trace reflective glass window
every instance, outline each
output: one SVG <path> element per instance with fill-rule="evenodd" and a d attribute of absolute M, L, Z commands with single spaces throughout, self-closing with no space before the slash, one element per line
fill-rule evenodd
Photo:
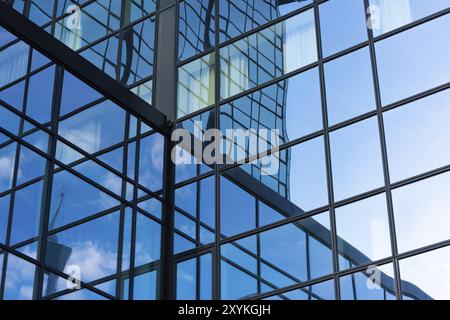
<path fill-rule="evenodd" d="M 406 0 L 394 1 L 374 0 L 370 0 L 370 4 L 374 6 L 372 10 L 373 19 L 377 19 L 372 25 L 373 27 L 374 35 L 379 35 L 401 27 L 415 21 L 434 13 L 447 8 L 450 6 L 450 1 L 446 0 L 429 0 L 425 2 L 420 0 Z"/>
<path fill-rule="evenodd" d="M 378 130 L 377 118 L 371 118 L 336 131 L 330 133 L 331 147 L 331 155 L 333 174 L 333 179 L 335 199 L 340 200 L 375 189 L 384 185 L 380 140 Z"/>
<path fill-rule="evenodd" d="M 450 246 L 444 248 L 425 253 L 406 259 L 400 261 L 400 273 L 402 281 L 402 294 L 405 299 L 422 300 L 448 300 L 450 296 L 448 285 L 450 282 L 450 277 L 448 271 L 448 262 L 450 258 Z"/>
<path fill-rule="evenodd" d="M 339 251 L 352 263 L 352 267 L 368 263 L 391 256 L 391 251 L 389 225 L 386 199 L 384 194 L 373 197 L 342 207 L 337 208 L 335 212 L 338 247 Z M 346 266 L 341 264 L 340 269 L 346 269 Z"/>
<path fill-rule="evenodd" d="M 326 91 L 329 123 L 331 125 L 347 120 L 375 109 L 376 104 L 375 101 L 370 55 L 368 47 L 357 51 L 337 59 L 325 64 Z"/>
<path fill-rule="evenodd" d="M 448 195 L 448 190 L 450 190 L 450 174 L 446 173 L 441 175 L 406 186 L 392 191 L 398 250 L 403 252 L 415 249 L 449 239 L 450 235 L 448 231 L 448 227 L 450 220 L 450 199 Z"/>
<path fill-rule="evenodd" d="M 239 1 L 227 0 L 220 0 L 220 40 L 221 42 L 240 35 L 251 30 L 280 17 L 288 13 L 296 10 L 312 2 L 311 0 L 293 1 L 257 0 L 243 0 Z"/>
<path fill-rule="evenodd" d="M 215 45 L 215 0 L 186 0 L 179 3 L 179 23 L 178 46 L 178 60 L 184 60 L 204 51 Z"/>
<path fill-rule="evenodd" d="M 366 40 L 367 40 L 367 30 L 365 14 L 365 6 L 363 0 L 352 0 L 343 5 L 341 0 L 331 0 L 325 2 L 320 5 L 320 20 L 322 40 L 323 54 L 325 57 L 343 50 Z"/>
<path fill-rule="evenodd" d="M 146 187 L 152 191 L 157 191 L 162 189 L 164 162 L 164 137 L 157 133 L 155 133 L 141 140 L 140 144 L 139 173 L 139 183 Z"/>
<path fill-rule="evenodd" d="M 0 192 L 6 191 L 12 187 L 15 163 L 17 145 L 16 143 L 12 143 L 0 149 Z"/>
<path fill-rule="evenodd" d="M 393 269 L 393 264 L 385 265 L 384 266 L 370 267 L 367 270 L 339 278 L 340 288 L 341 300 L 396 300 L 395 291 L 396 293 L 395 285 L 395 281 Z"/>
<path fill-rule="evenodd" d="M 0 61 L 2 61 L 0 68 L 0 88 L 24 76 L 27 71 L 29 50 L 29 46 L 23 42 L 18 42 L 0 51 Z"/>
<path fill-rule="evenodd" d="M 13 217 L 10 244 L 16 244 L 34 237 L 38 235 L 41 212 L 42 195 L 43 187 L 43 183 L 42 181 L 18 190 L 15 194 Z"/>
<path fill-rule="evenodd" d="M 177 116 L 181 117 L 202 109 L 213 104 L 215 100 L 215 89 L 214 54 L 209 54 L 185 65 L 178 68 L 178 89 L 177 112 Z"/>
<path fill-rule="evenodd" d="M 9 254 L 7 257 L 7 265 L 5 271 L 5 283 L 4 293 L 3 300 L 32 300 L 33 294 L 33 290 L 35 274 L 35 266 L 28 262 L 13 255 Z"/>
<path fill-rule="evenodd" d="M 64 120 L 59 123 L 59 135 L 76 145 L 82 149 L 89 153 L 94 153 L 101 150 L 123 141 L 124 137 L 125 115 L 125 111 L 110 101 L 105 101 Z"/>
<path fill-rule="evenodd" d="M 395 182 L 450 164 L 450 140 L 447 129 L 450 118 L 450 90 L 441 92 L 406 105 L 384 113 L 384 121 L 390 173 L 391 182 Z"/>
<path fill-rule="evenodd" d="M 387 105 L 429 89 L 443 84 L 449 82 L 450 64 L 447 58 L 450 54 L 450 43 L 446 41 L 442 41 L 446 36 L 444 32 L 450 28 L 450 14 L 439 18 L 378 42 L 376 44 L 376 49 L 379 79 L 380 83 L 381 95 L 383 105 Z"/>
<path fill-rule="evenodd" d="M 310 64 L 317 60 L 316 37 L 313 11 L 309 10 L 265 29 L 220 49 L 220 74 L 221 84 L 220 95 L 223 100 L 241 92 L 262 84 L 275 78 Z"/>

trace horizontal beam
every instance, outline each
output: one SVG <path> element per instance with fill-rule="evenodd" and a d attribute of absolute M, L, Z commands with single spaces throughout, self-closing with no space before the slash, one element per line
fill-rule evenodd
<path fill-rule="evenodd" d="M 56 63 L 59 64 L 72 73 L 85 83 L 88 84 L 112 101 L 119 105 L 132 114 L 139 117 L 149 124 L 154 129 L 167 136 L 170 132 L 166 116 L 154 108 L 115 80 L 111 78 L 83 57 L 65 45 L 8 5 L 0 1 L 0 24 L 10 32 L 16 35 L 19 39 L 24 41 Z"/>

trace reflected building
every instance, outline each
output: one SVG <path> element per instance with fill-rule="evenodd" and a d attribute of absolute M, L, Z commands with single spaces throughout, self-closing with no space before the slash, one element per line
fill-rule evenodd
<path fill-rule="evenodd" d="M 431 0 L 426 7 L 414 1 L 355 0 L 344 8 L 341 0 L 318 1 L 308 0 L 225 0 L 97 1 L 59 0 L 51 3 L 28 0 L 0 2 L 0 299 L 150 299 L 385 300 L 425 300 L 449 298 L 442 284 L 450 280 L 443 272 L 450 242 L 445 227 L 450 158 L 440 147 L 450 144 L 444 129 L 447 119 L 449 65 L 444 58 L 450 50 L 440 37 L 450 24 L 449 2 Z M 233 162 L 210 164 L 200 161 L 208 144 L 203 135 L 210 129 L 218 129 L 225 141 L 218 158 Z M 174 150 L 188 161 L 177 165 L 171 162 L 174 129 L 187 129 L 191 142 Z M 278 140 L 260 136 L 255 149 L 249 136 L 240 141 L 226 132 L 257 132 L 277 130 Z M 74 289 L 70 281 L 78 269 L 82 288 Z M 426 48 L 438 48 L 434 61 L 441 62 L 438 68 Z M 277 172 L 267 169 L 275 160 Z M 406 53 L 416 49 L 413 58 Z M 408 59 L 418 67 L 412 70 Z M 367 25 L 367 11 L 372 18 Z"/>

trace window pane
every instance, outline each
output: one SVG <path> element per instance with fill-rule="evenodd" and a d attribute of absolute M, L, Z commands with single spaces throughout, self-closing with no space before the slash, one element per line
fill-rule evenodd
<path fill-rule="evenodd" d="M 368 263 L 391 256 L 391 250 L 389 226 L 386 199 L 384 194 L 373 197 L 342 207 L 336 208 L 336 227 L 338 239 L 338 249 L 347 259 L 351 261 L 352 266 L 356 266 Z M 339 269 L 343 270 L 347 267 L 341 264 Z"/>
<path fill-rule="evenodd" d="M 373 27 L 374 35 L 379 35 L 401 27 L 412 22 L 420 19 L 433 13 L 444 9 L 450 7 L 450 1 L 446 0 L 429 0 L 425 2 L 421 0 L 400 0 L 394 1 L 374 0 L 370 0 L 370 4 L 378 7 L 379 12 L 374 13 L 380 16 L 380 23 Z"/>
<path fill-rule="evenodd" d="M 397 101 L 448 82 L 450 71 L 450 64 L 447 58 L 450 54 L 450 42 L 440 40 L 446 38 L 445 30 L 450 29 L 450 15 L 446 15 L 442 17 L 376 43 L 378 69 L 382 101 L 383 105 L 387 105 Z M 414 52 L 413 56 L 410 52 Z"/>
<path fill-rule="evenodd" d="M 42 193 L 43 187 L 43 182 L 39 182 L 25 188 L 21 189 L 15 193 L 14 209 L 11 234 L 11 244 L 15 244 L 32 238 L 38 235 L 41 210 Z"/>
<path fill-rule="evenodd" d="M 410 104 L 384 113 L 384 119 L 391 181 L 394 182 L 408 178 L 450 164 L 450 139 L 448 136 L 448 124 L 450 120 L 450 90 L 444 91 L 414 102 Z"/>
<path fill-rule="evenodd" d="M 233 300 L 251 296 L 252 295 L 257 293 L 257 279 L 251 276 L 243 271 L 228 263 L 222 260 L 220 265 L 221 275 L 221 300 Z"/>
<path fill-rule="evenodd" d="M 331 143 L 331 151 L 333 175 L 334 192 L 336 201 L 340 200 L 378 188 L 384 184 L 380 142 L 379 138 L 377 118 L 371 118 L 331 133 L 330 137 Z"/>
<path fill-rule="evenodd" d="M 9 254 L 7 257 L 8 261 L 7 266 L 5 272 L 6 273 L 4 295 L 3 300 L 32 300 L 33 295 L 33 291 L 35 272 L 35 266 L 28 262 L 13 255 Z"/>
<path fill-rule="evenodd" d="M 214 32 L 215 28 L 215 0 L 185 0 L 179 4 L 179 24 L 178 47 L 178 60 L 184 60 L 204 51 L 214 46 L 215 40 L 215 36 Z"/>
<path fill-rule="evenodd" d="M 325 57 L 343 50 L 366 40 L 367 40 L 367 35 L 364 0 L 353 0 L 343 5 L 341 0 L 331 0 L 320 5 L 320 18 L 323 52 Z"/>
<path fill-rule="evenodd" d="M 59 135 L 81 148 L 89 153 L 94 153 L 101 150 L 118 143 L 122 142 L 124 138 L 125 114 L 124 110 L 108 100 L 99 104 L 60 122 L 59 127 Z"/>
<path fill-rule="evenodd" d="M 181 117 L 189 114 L 209 106 L 213 104 L 215 100 L 215 89 L 214 54 L 209 54 L 183 66 L 178 69 L 178 89 L 177 112 L 177 116 Z"/>
<path fill-rule="evenodd" d="M 2 61 L 0 68 L 0 88 L 24 76 L 27 71 L 29 50 L 29 46 L 23 42 L 19 42 L 6 48 L 0 52 L 0 61 Z"/>
<path fill-rule="evenodd" d="M 424 300 L 429 300 L 433 299 L 440 300 L 448 300 L 450 297 L 449 287 L 450 279 L 450 275 L 448 271 L 448 262 L 450 258 L 450 246 L 445 248 L 422 254 L 400 261 L 400 271 L 402 282 L 402 293 L 407 299 Z"/>
<path fill-rule="evenodd" d="M 156 271 L 152 272 L 146 273 L 145 274 L 134 277 L 134 289 L 133 287 L 134 292 L 133 299 L 136 300 L 156 300 L 157 296 L 157 272 Z"/>
<path fill-rule="evenodd" d="M 330 126 L 365 113 L 375 109 L 375 98 L 369 49 L 367 47 L 325 64 L 326 91 L 329 121 Z"/>
<path fill-rule="evenodd" d="M 17 145 L 16 143 L 12 143 L 0 149 L 0 192 L 8 190 L 12 187 L 12 183 L 13 179 L 15 163 Z"/>
<path fill-rule="evenodd" d="M 6 239 L 8 223 L 9 218 L 10 200 L 10 195 L 8 195 L 0 198 L 0 243 L 4 244 L 6 243 Z M 3 261 L 0 258 L 0 263 Z M 0 264 L 0 268 L 1 268 L 1 264 Z M 0 275 L 1 277 L 1 273 L 0 271 Z"/>
<path fill-rule="evenodd" d="M 152 191 L 157 191 L 161 189 L 163 184 L 164 157 L 164 146 L 165 142 L 163 136 L 157 133 L 155 133 L 141 140 L 140 144 L 139 177 L 139 183 Z"/>
<path fill-rule="evenodd" d="M 393 268 L 393 264 L 375 267 L 371 267 L 364 271 L 346 276 L 340 278 L 340 286 L 341 300 L 396 300 L 395 291 L 396 293 Z"/>
<path fill-rule="evenodd" d="M 197 284 L 196 271 L 197 264 L 196 259 L 192 259 L 187 261 L 177 264 L 177 296 L 176 294 L 177 300 L 196 300 L 196 288 Z"/>
<path fill-rule="evenodd" d="M 138 213 L 136 225 L 137 229 L 136 234 L 136 239 L 135 266 L 137 267 L 145 264 L 156 261 L 160 259 L 161 233 L 161 225 L 153 220 L 147 217 L 140 213 Z"/>
<path fill-rule="evenodd" d="M 44 175 L 46 166 L 46 159 L 42 157 L 36 153 L 27 148 L 23 146 L 20 149 L 20 155 L 18 172 L 17 181 L 17 185 L 21 184 L 39 177 Z"/>
<path fill-rule="evenodd" d="M 153 71 L 154 42 L 155 34 L 155 18 L 152 17 L 124 31 L 122 37 L 122 52 L 121 75 L 121 82 L 130 85 L 136 82 L 152 75 Z"/>
<path fill-rule="evenodd" d="M 296 10 L 312 2 L 311 0 L 293 1 L 292 2 L 286 1 L 249 0 L 234 1 L 232 0 L 220 0 L 220 40 L 221 42 L 240 35 L 278 18 L 288 13 Z"/>
<path fill-rule="evenodd" d="M 228 236 L 232 236 L 252 229 L 256 228 L 256 203 L 255 198 L 224 177 L 221 177 L 220 181 L 221 198 L 220 196 L 221 208 L 220 206 L 221 214 L 221 234 Z M 236 221 L 240 221 L 237 225 Z"/>
<path fill-rule="evenodd" d="M 79 270 L 82 281 L 89 282 L 117 273 L 117 253 L 119 222 L 119 213 L 114 213 L 108 215 L 58 233 L 49 236 L 47 241 L 46 264 L 60 271 L 70 274 L 70 270 Z M 50 277 L 46 291 L 50 294 L 56 291 L 58 279 Z"/>
<path fill-rule="evenodd" d="M 316 37 L 313 11 L 309 10 L 279 23 L 225 47 L 220 50 L 221 62 L 220 70 L 221 84 L 221 98 L 225 99 L 290 72 L 310 64 L 317 60 Z"/>
<path fill-rule="evenodd" d="M 393 202 L 395 218 L 397 239 L 399 252 L 404 252 L 446 240 L 450 238 L 450 234 L 448 231 L 448 226 L 450 222 L 450 198 L 447 191 L 450 190 L 450 174 L 446 173 L 441 175 L 397 189 L 393 190 Z"/>
<path fill-rule="evenodd" d="M 263 129 L 273 129 L 278 130 L 280 140 L 279 146 L 295 139 L 322 129 L 322 119 L 320 87 L 318 69 L 313 69 L 279 82 L 254 93 L 248 95 L 221 106 L 221 112 L 220 125 L 223 135 L 226 136 L 226 130 L 231 129 L 253 129 L 256 131 Z"/>

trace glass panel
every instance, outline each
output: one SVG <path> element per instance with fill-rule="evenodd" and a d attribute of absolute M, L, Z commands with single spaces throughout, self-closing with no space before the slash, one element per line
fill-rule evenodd
<path fill-rule="evenodd" d="M 125 111 L 110 101 L 106 101 L 97 105 L 60 122 L 59 127 L 59 135 L 81 148 L 89 153 L 94 153 L 118 143 L 122 142 L 124 138 L 125 118 Z"/>
<path fill-rule="evenodd" d="M 398 0 L 394 1 L 378 0 L 370 0 L 370 4 L 377 7 L 373 13 L 375 19 L 380 19 L 373 26 L 374 35 L 380 35 L 420 19 L 438 11 L 448 8 L 450 5 L 450 1 L 446 0 L 429 0 L 425 2 L 421 0 Z"/>
<path fill-rule="evenodd" d="M 336 208 L 336 230 L 338 238 L 338 248 L 341 254 L 351 262 L 352 266 L 356 266 L 368 263 L 391 256 L 391 251 L 389 225 L 386 200 L 385 195 L 383 194 L 342 207 Z M 347 267 L 341 264 L 339 269 L 343 270 Z"/>
<path fill-rule="evenodd" d="M 342 6 L 342 1 L 338 0 L 330 0 L 320 5 L 320 19 L 323 53 L 325 57 L 343 50 L 366 40 L 367 40 L 367 35 L 364 0 L 354 0 Z"/>
<path fill-rule="evenodd" d="M 384 185 L 381 151 L 378 129 L 377 118 L 371 118 L 366 120 L 333 132 L 330 134 L 331 146 L 331 153 L 333 173 L 333 180 L 335 197 L 336 201 L 340 200 L 375 189 Z"/>
<path fill-rule="evenodd" d="M 84 50 L 80 54 L 81 56 L 88 60 L 101 70 L 114 79 L 117 79 L 118 50 L 119 46 L 119 37 L 116 35 L 108 38 L 95 45 Z"/>
<path fill-rule="evenodd" d="M 214 54 L 209 54 L 183 66 L 178 68 L 178 89 L 177 112 L 177 116 L 181 117 L 202 109 L 213 104 L 215 100 L 215 89 Z"/>
<path fill-rule="evenodd" d="M 402 294 L 406 299 L 423 300 L 448 300 L 450 297 L 449 287 L 450 279 L 450 275 L 448 271 L 448 262 L 450 258 L 450 247 L 446 247 L 441 249 L 422 254 L 400 261 L 400 271 L 402 282 Z"/>
<path fill-rule="evenodd" d="M 447 191 L 450 190 L 450 174 L 446 173 L 432 178 L 415 183 L 399 189 L 392 190 L 398 248 L 400 252 L 408 251 L 446 240 L 450 238 L 450 234 L 447 229 L 450 222 L 449 208 L 450 210 L 450 198 Z"/>
<path fill-rule="evenodd" d="M 341 300 L 396 300 L 395 291 L 396 293 L 393 267 L 392 263 L 388 265 L 374 267 L 370 267 L 365 271 L 353 274 L 340 278 L 340 288 Z"/>
<path fill-rule="evenodd" d="M 133 291 L 134 289 L 133 298 L 135 300 L 156 300 L 157 296 L 157 271 L 147 273 L 134 277 L 134 286 Z"/>
<path fill-rule="evenodd" d="M 288 13 L 296 10 L 312 2 L 311 0 L 291 1 L 243 0 L 239 1 L 227 0 L 220 0 L 220 40 L 221 42 L 240 35 L 244 33 L 252 30 L 262 25 L 278 18 Z"/>
<path fill-rule="evenodd" d="M 179 8 L 179 24 L 178 47 L 178 60 L 184 60 L 204 51 L 214 46 L 215 40 L 215 36 L 214 32 L 215 28 L 215 0 L 187 0 L 180 3 Z"/>
<path fill-rule="evenodd" d="M 0 99 L 7 103 L 9 105 L 15 108 L 16 110 L 21 111 L 23 110 L 23 105 L 25 86 L 25 80 L 23 80 L 18 83 L 1 90 L 0 93 Z"/>
<path fill-rule="evenodd" d="M 84 282 L 89 282 L 117 273 L 117 253 L 119 222 L 119 213 L 113 213 L 56 234 L 50 235 L 47 241 L 46 264 L 62 272 L 65 272 L 70 275 L 76 271 Z M 49 294 L 56 292 L 58 280 L 56 276 L 50 276 L 45 291 Z"/>
<path fill-rule="evenodd" d="M 87 217 L 113 207 L 119 205 L 119 201 L 106 194 L 79 178 L 66 171 L 56 173 L 53 177 L 52 196 L 50 214 L 49 230 L 62 226 L 67 224 Z"/>
<path fill-rule="evenodd" d="M 153 75 L 154 46 L 155 30 L 155 18 L 152 17 L 124 31 L 122 37 L 121 78 L 121 82 L 130 85 L 138 81 Z"/>
<path fill-rule="evenodd" d="M 18 42 L 0 51 L 0 61 L 2 61 L 0 68 L 0 88 L 24 76 L 27 71 L 29 50 L 29 46 L 22 42 Z"/>
<path fill-rule="evenodd" d="M 12 183 L 13 179 L 15 163 L 17 145 L 16 143 L 12 143 L 0 149 L 0 192 L 8 190 L 12 187 Z"/>
<path fill-rule="evenodd" d="M 369 49 L 367 47 L 325 64 L 325 71 L 327 100 L 329 123 L 331 125 L 347 120 L 375 109 L 376 106 Z"/>
<path fill-rule="evenodd" d="M 50 67 L 39 73 L 31 77 L 28 90 L 28 95 L 26 111 L 27 115 L 31 117 L 41 123 L 45 123 L 51 120 L 51 115 L 53 95 L 53 85 L 55 74 L 55 67 Z"/>
<path fill-rule="evenodd" d="M 334 283 L 333 279 L 328 281 L 324 282 L 305 287 L 300 289 L 291 291 L 281 294 L 277 296 L 270 297 L 265 300 L 296 300 L 300 301 L 307 300 L 335 300 L 335 294 Z"/>
<path fill-rule="evenodd" d="M 33 296 L 33 290 L 35 274 L 35 266 L 28 262 L 13 255 L 9 254 L 7 257 L 7 266 L 5 271 L 6 275 L 5 282 L 4 295 L 3 300 L 31 300 Z"/>
<path fill-rule="evenodd" d="M 9 216 L 10 204 L 10 195 L 8 195 L 0 198 L 0 243 L 4 244 L 6 243 L 6 239 Z M 1 263 L 3 261 L 1 260 L 0 260 Z M 1 265 L 0 263 L 0 267 L 1 269 Z M 1 277 L 1 273 L 0 271 L 0 275 Z"/>
<path fill-rule="evenodd" d="M 77 50 L 86 45 L 118 29 L 120 25 L 121 1 L 105 0 L 96 1 L 81 9 L 77 6 L 71 6 L 67 8 L 67 12 L 72 14 L 56 22 L 54 33 L 55 37 L 73 50 Z"/>
<path fill-rule="evenodd" d="M 450 64 L 447 58 L 450 54 L 450 42 L 440 40 L 446 37 L 444 30 L 450 29 L 450 15 L 446 15 L 442 17 L 376 43 L 376 48 L 378 69 L 382 101 L 383 105 L 387 105 L 400 100 L 448 82 L 450 71 Z M 410 52 L 414 52 L 413 56 Z"/>
<path fill-rule="evenodd" d="M 21 189 L 15 193 L 14 209 L 11 233 L 11 238 L 10 243 L 15 244 L 32 238 L 38 235 L 40 217 L 43 186 L 43 182 L 39 182 L 25 188 Z"/>
<path fill-rule="evenodd" d="M 4 29 L 5 28 L 0 27 L 0 47 L 1 47 L 17 38 L 12 34 Z"/>
<path fill-rule="evenodd" d="M 392 182 L 398 181 L 450 164 L 450 139 L 448 136 L 448 124 L 450 120 L 450 90 L 446 90 L 399 108 L 384 113 L 384 121 L 389 162 L 390 176 Z"/>
<path fill-rule="evenodd" d="M 140 144 L 139 177 L 139 183 L 152 191 L 157 191 L 161 189 L 163 184 L 164 157 L 164 147 L 165 141 L 162 135 L 156 133 L 141 140 Z"/>
<path fill-rule="evenodd" d="M 66 71 L 64 75 L 61 103 L 61 107 L 60 114 L 62 116 L 74 110 L 100 98 L 102 96 L 89 86 L 74 76 L 70 73 Z"/>
<path fill-rule="evenodd" d="M 134 0 L 128 0 L 124 2 L 124 18 L 125 24 L 132 22 L 153 12 L 156 8 L 156 0 L 148 0 L 144 1 Z"/>
<path fill-rule="evenodd" d="M 220 177 L 220 204 L 221 202 L 220 210 L 221 222 L 220 226 L 222 235 L 230 236 L 254 229 L 256 228 L 256 202 L 255 198 L 224 177 Z M 239 224 L 235 222 L 239 220 Z"/>
<path fill-rule="evenodd" d="M 225 47 L 220 50 L 221 62 L 220 70 L 221 84 L 221 98 L 225 99 L 290 72 L 310 64 L 317 60 L 316 37 L 313 11 L 311 10 L 288 19 Z"/>
<path fill-rule="evenodd" d="M 137 216 L 136 229 L 135 262 L 135 267 L 136 267 L 152 262 L 156 261 L 160 259 L 161 241 L 161 225 L 140 213 L 139 212 Z"/>
<path fill-rule="evenodd" d="M 278 130 L 279 140 L 279 146 L 300 137 L 322 129 L 322 119 L 320 87 L 318 69 L 316 68 L 270 86 L 221 106 L 221 112 L 220 125 L 223 135 L 226 136 L 226 130 L 231 129 L 241 129 L 245 130 L 252 129 L 256 131 L 263 129 L 273 129 Z"/>
<path fill-rule="evenodd" d="M 190 259 L 192 260 L 185 261 L 177 264 L 177 296 L 176 294 L 177 300 L 196 300 L 196 288 L 197 284 L 196 273 L 197 275 L 196 268 L 197 266 L 196 259 Z"/>
<path fill-rule="evenodd" d="M 254 277 L 230 264 L 222 260 L 220 265 L 221 275 L 221 300 L 234 300 L 251 296 L 257 293 L 257 279 Z"/>
<path fill-rule="evenodd" d="M 17 181 L 17 185 L 24 183 L 44 175 L 46 166 L 46 159 L 38 155 L 38 154 L 23 146 L 21 146 L 20 150 L 20 154 Z"/>

